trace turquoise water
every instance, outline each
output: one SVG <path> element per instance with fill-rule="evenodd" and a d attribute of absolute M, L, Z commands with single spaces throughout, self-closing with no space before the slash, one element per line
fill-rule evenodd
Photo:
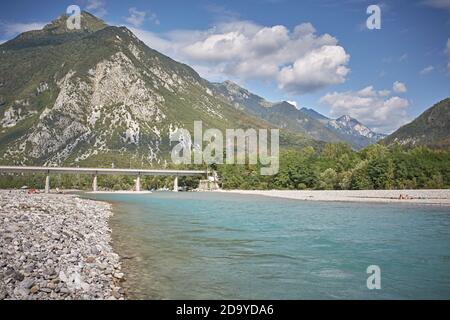
<path fill-rule="evenodd" d="M 132 298 L 163 299 L 415 299 L 450 299 L 450 215 L 449 208 L 350 203 L 310 202 L 234 194 L 198 193 L 167 193 L 143 195 L 97 195 L 88 197 L 114 202 L 116 213 L 112 220 L 114 244 L 120 255 L 124 257 L 123 266 L 128 277 L 126 284 Z M 381 290 L 369 290 L 366 285 L 367 275 L 366 270 L 369 265 L 378 265 L 381 269 Z"/>

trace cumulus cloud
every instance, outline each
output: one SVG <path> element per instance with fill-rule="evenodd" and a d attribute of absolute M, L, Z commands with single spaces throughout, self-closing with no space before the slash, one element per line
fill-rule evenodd
<path fill-rule="evenodd" d="M 96 16 L 100 17 L 100 18 L 105 16 L 107 13 L 105 0 L 88 0 L 86 7 L 86 10 L 90 12 Z"/>
<path fill-rule="evenodd" d="M 293 94 L 300 94 L 317 90 L 326 86 L 344 82 L 350 70 L 347 66 L 350 58 L 343 47 L 338 45 L 337 39 L 327 33 L 319 35 L 311 23 L 304 23 L 297 26 L 292 30 L 282 25 L 270 26 L 264 26 L 248 21 L 232 21 L 222 23 L 208 30 L 178 30 L 162 35 L 135 28 L 131 29 L 138 37 L 151 47 L 177 59 L 204 70 L 208 75 L 217 74 L 240 79 L 258 79 L 266 81 L 271 80 L 275 81 L 279 87 Z"/>
<path fill-rule="evenodd" d="M 324 46 L 308 53 L 303 57 L 296 60 L 292 66 L 283 67 L 279 74 L 278 79 L 279 83 L 279 87 L 294 93 L 303 93 L 315 91 L 328 85 L 337 84 L 345 82 L 345 78 L 349 71 L 345 66 L 350 58 L 343 48 L 339 46 Z"/>
<path fill-rule="evenodd" d="M 130 7 L 132 8 L 129 8 L 129 15 L 126 19 L 126 21 L 135 27 L 139 27 L 143 24 L 145 20 L 148 20 L 153 22 L 159 26 L 160 22 L 157 17 L 156 14 L 147 12 L 145 11 L 140 11 L 134 7 Z"/>
<path fill-rule="evenodd" d="M 396 80 L 393 84 L 393 91 L 397 93 L 403 93 L 407 92 L 407 88 L 405 84 L 401 82 L 397 81 Z"/>
<path fill-rule="evenodd" d="M 330 107 L 330 116 L 339 117 L 343 115 L 348 115 L 357 119 L 374 130 L 378 132 L 390 133 L 409 121 L 406 111 L 409 105 L 408 100 L 395 96 L 386 96 L 387 90 L 376 91 L 373 86 L 369 86 L 357 91 L 353 91 L 328 93 L 319 100 Z"/>
<path fill-rule="evenodd" d="M 423 69 L 419 72 L 421 76 L 422 75 L 425 75 L 430 73 L 434 70 L 434 66 L 430 65 L 431 66 L 428 66 Z"/>

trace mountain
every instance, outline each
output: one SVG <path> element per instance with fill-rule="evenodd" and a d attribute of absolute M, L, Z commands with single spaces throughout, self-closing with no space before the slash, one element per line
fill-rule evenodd
<path fill-rule="evenodd" d="M 304 108 L 299 109 L 285 101 L 276 103 L 270 102 L 230 81 L 226 81 L 222 83 L 215 83 L 215 93 L 222 96 L 224 100 L 234 105 L 237 109 L 242 110 L 262 118 L 275 125 L 305 135 L 309 136 L 313 139 L 329 142 L 344 142 L 349 143 L 354 149 L 360 149 L 368 145 L 375 143 L 385 135 L 375 133 L 368 128 L 349 116 L 344 116 L 336 120 L 328 118 L 312 109 Z"/>
<path fill-rule="evenodd" d="M 332 129 L 326 127 L 318 121 L 297 109 L 296 107 L 284 101 L 275 103 L 270 102 L 259 96 L 254 94 L 234 83 L 230 81 L 226 81 L 222 83 L 215 83 L 214 93 L 219 96 L 222 96 L 223 100 L 233 105 L 236 109 L 241 110 L 266 120 L 276 126 L 311 137 L 312 139 L 330 142 L 335 142 L 344 141 L 342 137 Z"/>
<path fill-rule="evenodd" d="M 213 89 L 216 94 L 223 97 L 228 102 L 232 104 L 235 108 L 249 112 L 259 115 L 260 114 L 273 105 L 272 103 L 267 101 L 263 98 L 257 95 L 252 93 L 246 89 L 241 87 L 235 83 L 231 81 L 227 80 L 222 83 L 213 83 L 214 88 Z"/>
<path fill-rule="evenodd" d="M 347 115 L 344 115 L 337 119 L 333 119 L 328 121 L 328 125 L 343 133 L 353 137 L 356 139 L 361 139 L 361 144 L 366 143 L 368 139 L 372 143 L 374 143 L 387 136 L 386 135 L 374 132 L 366 126 L 361 123 L 357 120 Z"/>
<path fill-rule="evenodd" d="M 402 127 L 384 139 L 383 142 L 388 145 L 396 143 L 406 147 L 423 146 L 431 147 L 432 148 L 450 150 L 450 98 L 448 98 L 443 100 L 431 107 L 410 123 Z"/>
<path fill-rule="evenodd" d="M 216 87 L 202 78 L 189 66 L 177 62 L 145 45 L 128 28 L 109 26 L 87 12 L 82 12 L 82 30 L 68 30 L 66 26 L 67 15 L 60 17 L 41 30 L 26 32 L 0 46 L 0 163 L 11 164 L 80 165 L 109 165 L 113 163 L 118 167 L 134 165 L 164 165 L 170 156 L 171 146 L 168 135 L 177 128 L 187 128 L 192 134 L 194 121 L 203 120 L 203 129 L 212 128 L 265 128 L 274 127 L 271 123 L 236 108 L 213 93 Z M 282 145 L 296 147 L 321 144 L 306 136 L 283 130 L 280 139 Z"/>
<path fill-rule="evenodd" d="M 331 119 L 310 108 L 300 108 L 301 111 L 307 114 L 311 117 L 332 128 L 347 136 L 348 142 L 353 143 L 360 146 L 365 146 L 369 144 L 373 144 L 387 136 L 385 134 L 377 133 L 373 131 L 369 128 L 360 122 L 356 119 L 351 117 L 348 115 L 344 115 L 336 119 Z"/>
<path fill-rule="evenodd" d="M 330 119 L 329 118 L 314 110 L 315 109 L 307 108 L 304 107 L 299 110 L 306 114 L 315 119 L 323 123 L 327 123 Z"/>

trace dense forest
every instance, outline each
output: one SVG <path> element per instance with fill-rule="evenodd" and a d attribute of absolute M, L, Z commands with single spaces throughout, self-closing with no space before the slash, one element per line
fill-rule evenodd
<path fill-rule="evenodd" d="M 399 146 L 387 147 L 381 144 L 374 144 L 358 152 L 353 151 L 348 144 L 326 144 L 320 152 L 311 147 L 306 147 L 300 150 L 283 150 L 280 155 L 280 168 L 278 174 L 271 176 L 260 175 L 260 165 L 212 165 L 210 169 L 218 170 L 222 189 L 315 189 L 319 190 L 330 189 L 366 189 L 427 189 L 450 188 L 450 152 L 432 150 L 425 147 L 418 147 L 410 149 L 404 149 Z M 40 174 L 28 175 L 6 175 L 0 176 L 0 188 L 19 188 L 25 185 L 29 187 L 44 188 L 45 177 Z M 92 184 L 92 177 L 84 175 L 52 175 L 51 180 L 52 187 L 82 189 L 90 189 Z M 99 176 L 98 184 L 100 188 L 111 190 L 127 190 L 134 188 L 134 178 L 123 176 Z M 141 181 L 143 189 L 173 188 L 173 177 L 143 177 Z M 200 177 L 180 177 L 179 185 L 192 189 L 197 187 Z M 170 166 L 170 168 L 185 169 L 202 169 L 197 166 Z"/>
<path fill-rule="evenodd" d="M 228 189 L 336 189 L 340 190 L 355 189 L 391 189 L 450 188 L 450 153 L 442 151 L 436 151 L 423 147 L 419 147 L 406 150 L 398 146 L 389 147 L 379 144 L 372 145 L 359 152 L 354 152 L 347 144 L 327 144 L 321 152 L 317 152 L 311 147 L 307 147 L 300 151 L 288 150 L 281 153 L 280 158 L 280 172 L 274 176 L 261 176 L 257 166 L 219 166 L 218 170 L 222 179 L 223 188 Z"/>

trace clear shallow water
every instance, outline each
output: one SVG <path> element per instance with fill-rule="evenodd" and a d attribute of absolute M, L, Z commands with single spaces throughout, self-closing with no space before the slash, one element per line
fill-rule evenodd
<path fill-rule="evenodd" d="M 114 202 L 116 213 L 112 220 L 114 244 L 120 255 L 126 258 L 122 263 L 128 276 L 127 286 L 132 298 L 163 299 L 418 299 L 450 299 L 450 213 L 448 208 L 349 203 L 310 202 L 234 194 L 196 193 L 172 193 L 168 192 L 145 195 L 89 195 L 90 198 Z M 366 268 L 370 265 L 380 265 L 382 290 L 368 290 Z"/>

